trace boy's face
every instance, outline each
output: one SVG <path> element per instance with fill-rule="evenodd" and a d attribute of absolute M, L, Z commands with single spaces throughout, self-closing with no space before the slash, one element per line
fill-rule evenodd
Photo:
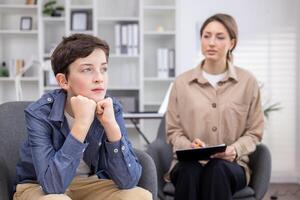
<path fill-rule="evenodd" d="M 108 66 L 106 57 L 104 51 L 100 49 L 95 49 L 90 55 L 84 58 L 79 58 L 69 65 L 69 74 L 65 84 L 62 88 L 67 91 L 69 97 L 80 95 L 84 96 L 97 102 L 104 99 L 106 93 L 108 80 L 107 69 Z"/>

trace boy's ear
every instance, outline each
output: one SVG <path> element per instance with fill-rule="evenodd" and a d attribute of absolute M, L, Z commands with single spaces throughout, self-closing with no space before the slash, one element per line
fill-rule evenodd
<path fill-rule="evenodd" d="M 66 78 L 65 74 L 61 73 L 59 73 L 56 75 L 56 79 L 59 86 L 63 89 L 67 90 L 69 87 L 68 82 Z"/>

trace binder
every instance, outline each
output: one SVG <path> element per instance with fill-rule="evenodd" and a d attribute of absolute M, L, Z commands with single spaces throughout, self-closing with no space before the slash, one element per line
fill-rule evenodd
<path fill-rule="evenodd" d="M 127 24 L 122 24 L 121 27 L 121 54 L 127 54 L 128 52 L 128 29 Z"/>
<path fill-rule="evenodd" d="M 114 37 L 115 41 L 115 52 L 117 55 L 121 54 L 121 26 L 120 24 L 116 24 L 114 28 L 115 38 Z"/>

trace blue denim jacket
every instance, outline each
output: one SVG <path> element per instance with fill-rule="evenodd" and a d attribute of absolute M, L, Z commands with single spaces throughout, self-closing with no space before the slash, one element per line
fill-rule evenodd
<path fill-rule="evenodd" d="M 129 141 L 122 113 L 121 105 L 113 98 L 113 104 L 116 120 L 122 133 L 122 137 L 120 141 L 111 143 L 107 139 L 104 128 L 99 121 L 95 118 L 89 130 L 84 143 L 80 142 L 73 137 L 64 114 L 64 110 L 66 98 L 66 93 L 62 90 L 55 90 L 44 95 L 37 101 L 29 105 L 25 110 L 25 115 L 28 137 L 24 143 L 20 150 L 20 160 L 17 166 L 16 171 L 17 177 L 16 184 L 32 182 L 36 182 L 41 185 L 45 193 L 49 194 L 56 193 L 64 193 L 76 174 L 76 171 L 83 153 L 83 159 L 90 168 L 92 173 L 91 175 L 95 174 L 102 179 L 111 179 L 122 189 L 127 189 L 136 186 L 139 180 L 141 173 L 141 167 Z"/>

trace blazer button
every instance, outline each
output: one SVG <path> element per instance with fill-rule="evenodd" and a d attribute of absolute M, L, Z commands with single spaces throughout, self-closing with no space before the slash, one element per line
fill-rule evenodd
<path fill-rule="evenodd" d="M 217 127 L 212 127 L 212 131 L 215 131 L 213 132 L 217 131 Z"/>
<path fill-rule="evenodd" d="M 212 107 L 215 108 L 216 108 L 217 104 L 216 103 L 212 103 Z"/>

